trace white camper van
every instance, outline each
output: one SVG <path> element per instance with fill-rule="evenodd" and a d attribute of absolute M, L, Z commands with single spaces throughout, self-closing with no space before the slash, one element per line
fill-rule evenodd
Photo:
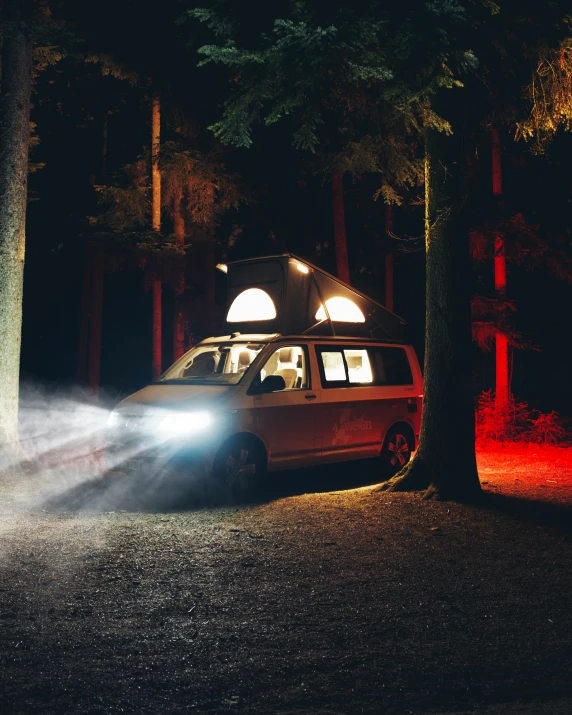
<path fill-rule="evenodd" d="M 422 376 L 413 347 L 397 338 L 369 337 L 364 302 L 371 300 L 324 273 L 334 283 L 330 290 L 318 290 L 318 303 L 307 308 L 304 304 L 312 288 L 298 295 L 294 305 L 311 316 L 309 329 L 298 335 L 236 332 L 206 339 L 183 356 L 154 383 L 122 401 L 110 415 L 106 451 L 109 468 L 135 472 L 148 464 L 188 463 L 240 495 L 257 485 L 267 472 L 349 460 L 378 457 L 387 475 L 396 472 L 407 463 L 418 442 L 422 405 Z M 269 274 L 263 270 L 255 288 L 252 281 L 244 283 L 230 302 L 226 324 L 248 324 L 275 321 L 285 309 L 280 299 L 288 290 L 279 285 L 278 298 L 260 278 Z M 320 270 L 292 256 L 280 256 L 287 276 L 290 263 L 307 269 L 309 275 Z M 339 335 L 340 324 L 355 335 Z M 349 299 L 347 289 L 363 300 Z"/>

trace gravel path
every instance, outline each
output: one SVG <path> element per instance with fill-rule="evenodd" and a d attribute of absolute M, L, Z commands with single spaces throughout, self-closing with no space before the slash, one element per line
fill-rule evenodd
<path fill-rule="evenodd" d="M 151 494 L 96 479 L 74 486 L 58 481 L 58 500 L 37 497 L 41 485 L 29 483 L 26 491 L 5 485 L 0 519 L 0 713 L 314 713 L 334 715 L 361 713 L 497 713 L 537 715 L 572 713 L 572 518 L 572 449 L 481 454 L 480 475 L 491 497 L 479 507 L 422 501 L 418 495 L 379 493 L 367 485 L 343 491 L 341 487 L 374 480 L 361 465 L 347 465 L 340 471 L 285 476 L 260 504 L 238 508 L 192 508 L 153 511 Z"/>

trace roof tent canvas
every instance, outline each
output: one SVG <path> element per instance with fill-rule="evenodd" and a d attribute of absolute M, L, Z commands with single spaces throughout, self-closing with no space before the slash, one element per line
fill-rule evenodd
<path fill-rule="evenodd" d="M 284 335 L 314 334 L 319 335 L 340 335 L 356 337 L 374 337 L 380 339 L 404 340 L 405 321 L 372 299 L 312 264 L 291 254 L 249 259 L 227 264 L 227 315 L 225 327 L 229 332 L 256 333 L 280 333 Z"/>

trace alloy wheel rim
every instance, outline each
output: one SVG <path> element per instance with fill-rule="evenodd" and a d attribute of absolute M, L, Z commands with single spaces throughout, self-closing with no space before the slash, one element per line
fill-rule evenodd
<path fill-rule="evenodd" d="M 226 482 L 228 486 L 239 486 L 246 490 L 249 485 L 249 477 L 256 473 L 256 463 L 248 463 L 249 450 L 245 448 L 241 449 L 229 454 L 225 462 L 225 472 Z"/>
<path fill-rule="evenodd" d="M 408 460 L 407 456 L 409 452 L 409 446 L 406 437 L 400 433 L 395 433 L 390 440 L 388 445 L 388 449 L 391 455 L 389 461 L 391 465 L 397 467 L 404 467 Z"/>

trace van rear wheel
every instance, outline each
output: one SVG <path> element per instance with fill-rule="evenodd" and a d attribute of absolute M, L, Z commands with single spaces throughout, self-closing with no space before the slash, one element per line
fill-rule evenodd
<path fill-rule="evenodd" d="M 387 434 L 384 443 L 381 454 L 381 461 L 384 474 L 389 477 L 393 476 L 399 472 L 410 460 L 413 449 L 413 442 L 412 437 L 408 429 L 395 426 L 390 429 Z"/>
<path fill-rule="evenodd" d="M 233 502 L 240 502 L 253 493 L 260 484 L 266 471 L 266 456 L 263 449 L 253 440 L 243 437 L 237 437 L 229 440 L 221 449 L 218 454 L 213 467 L 213 476 L 218 485 Z"/>

